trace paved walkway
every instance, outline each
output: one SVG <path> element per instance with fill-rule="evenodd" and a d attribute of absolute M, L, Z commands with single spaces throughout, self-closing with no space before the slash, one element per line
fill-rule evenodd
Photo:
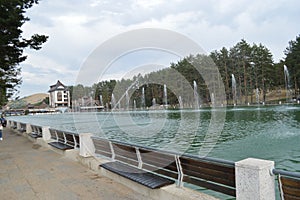
<path fill-rule="evenodd" d="M 149 199 L 120 184 L 116 183 L 105 177 L 101 177 L 78 163 L 67 159 L 51 150 L 45 148 L 33 143 L 26 138 L 17 134 L 11 130 L 5 129 L 3 134 L 4 140 L 0 142 L 0 199 L 26 199 L 30 200 L 41 199 L 61 199 L 66 200 L 89 199 L 117 200 L 122 199 L 128 200 L 133 199 Z"/>

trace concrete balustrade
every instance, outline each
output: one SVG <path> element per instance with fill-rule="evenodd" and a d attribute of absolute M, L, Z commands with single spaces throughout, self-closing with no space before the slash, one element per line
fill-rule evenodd
<path fill-rule="evenodd" d="M 274 161 L 263 160 L 259 159 L 251 158 L 246 159 L 235 163 L 236 181 L 236 198 L 239 200 L 253 199 L 270 200 L 275 200 L 275 176 L 273 176 L 271 172 L 274 167 Z"/>
<path fill-rule="evenodd" d="M 80 143 L 80 148 L 78 149 L 67 150 L 63 152 L 63 155 L 72 159 L 78 161 L 103 176 L 106 176 L 127 186 L 138 192 L 146 195 L 150 195 L 152 199 L 168 199 L 172 200 L 179 199 L 204 199 L 211 200 L 216 198 L 184 187 L 177 187 L 175 184 L 161 188 L 162 189 L 152 190 L 106 170 L 102 168 L 98 169 L 100 164 L 110 161 L 109 159 L 100 158 L 95 155 L 95 147 L 92 138 L 93 134 L 89 133 L 79 133 Z M 274 161 L 263 160 L 252 158 L 247 158 L 247 159 L 239 161 L 235 163 L 236 189 L 236 200 L 243 200 L 253 199 L 257 200 L 275 200 L 275 177 L 271 172 L 274 167 Z M 54 150 L 52 147 L 49 147 L 48 142 L 52 140 L 50 134 L 49 127 L 45 126 L 42 129 L 43 138 L 38 138 L 36 142 Z M 32 132 L 30 124 L 26 124 L 26 131 L 27 135 Z M 8 127 L 13 127 L 14 123 L 8 120 Z M 20 123 L 16 123 L 18 127 L 15 131 L 19 130 Z"/>
<path fill-rule="evenodd" d="M 51 127 L 45 126 L 43 127 L 42 128 L 42 136 L 43 140 L 47 142 L 47 141 L 51 140 L 51 135 L 49 129 Z"/>
<path fill-rule="evenodd" d="M 79 133 L 80 141 L 80 156 L 85 157 L 93 157 L 91 156 L 95 157 L 95 149 L 94 144 L 91 138 L 93 134 L 89 133 L 81 133 L 80 135 Z"/>
<path fill-rule="evenodd" d="M 27 123 L 26 126 L 26 133 L 29 134 L 33 131 L 32 130 L 31 124 Z"/>

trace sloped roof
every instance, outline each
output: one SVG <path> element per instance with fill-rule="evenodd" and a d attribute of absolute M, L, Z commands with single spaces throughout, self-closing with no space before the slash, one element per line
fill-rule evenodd
<path fill-rule="evenodd" d="M 56 84 L 50 86 L 50 90 L 47 92 L 49 92 L 58 91 L 56 90 L 68 91 L 68 88 L 58 80 Z"/>

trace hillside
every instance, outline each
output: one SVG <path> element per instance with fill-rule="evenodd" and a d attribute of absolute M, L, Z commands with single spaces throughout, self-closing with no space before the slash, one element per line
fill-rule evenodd
<path fill-rule="evenodd" d="M 12 109 L 17 109 L 26 108 L 28 104 L 35 105 L 40 103 L 44 101 L 47 96 L 48 98 L 48 94 L 44 93 L 38 93 L 19 99 L 20 100 L 10 101 L 7 105 L 8 107 Z"/>
<path fill-rule="evenodd" d="M 28 104 L 34 104 L 42 102 L 45 98 L 49 96 L 47 93 L 36 93 L 38 94 L 34 94 L 23 98 L 21 100 L 25 101 Z"/>

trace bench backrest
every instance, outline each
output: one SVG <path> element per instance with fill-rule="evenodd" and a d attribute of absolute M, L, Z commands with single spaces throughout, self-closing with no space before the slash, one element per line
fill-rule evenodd
<path fill-rule="evenodd" d="M 39 135 L 37 136 L 42 136 L 42 127 L 40 126 L 35 125 L 31 125 L 31 128 L 33 133 Z"/>
<path fill-rule="evenodd" d="M 156 151 L 154 150 L 150 150 L 145 148 L 139 147 L 139 151 L 141 156 L 142 164 L 142 168 L 165 176 L 170 177 L 174 179 L 178 179 L 178 170 L 179 170 L 176 164 L 175 155 L 172 155 L 165 152 Z"/>
<path fill-rule="evenodd" d="M 67 144 L 74 147 L 78 148 L 79 147 L 79 143 L 77 143 L 76 137 L 77 135 L 79 139 L 79 136 L 76 134 L 71 132 L 67 132 L 65 131 L 62 133 L 64 133 L 66 141 L 66 145 Z"/>
<path fill-rule="evenodd" d="M 180 156 L 180 162 L 182 167 L 183 175 L 183 181 L 189 183 L 202 187 L 226 194 L 232 196 L 236 196 L 235 185 L 235 167 L 232 165 L 214 162 L 203 159 L 192 158 L 187 156 Z"/>
<path fill-rule="evenodd" d="M 22 131 L 26 131 L 26 124 L 24 123 L 20 123 L 20 127 Z"/>
<path fill-rule="evenodd" d="M 105 139 L 93 137 L 92 139 L 95 147 L 95 152 L 96 154 L 104 156 L 111 159 L 114 159 L 112 151 L 110 145 L 110 141 Z"/>
<path fill-rule="evenodd" d="M 296 178 L 292 178 L 283 176 L 280 176 L 279 178 L 280 184 L 278 185 L 282 188 L 280 188 L 282 194 L 281 194 L 284 198 L 284 200 L 289 200 L 300 199 L 300 180 Z"/>
<path fill-rule="evenodd" d="M 66 144 L 75 148 L 79 148 L 80 145 L 79 140 L 79 135 L 75 133 L 71 132 L 58 130 L 50 128 L 49 130 L 51 138 L 61 143 L 62 143 Z"/>
<path fill-rule="evenodd" d="M 51 139 L 56 140 L 57 140 L 56 130 L 54 129 L 49 129 Z"/>
<path fill-rule="evenodd" d="M 65 141 L 65 137 L 63 131 L 57 130 L 56 131 L 57 137 L 57 141 L 63 143 L 67 143 Z"/>
<path fill-rule="evenodd" d="M 115 155 L 115 160 L 121 161 L 125 163 L 133 165 L 137 167 L 138 167 L 139 163 L 138 158 L 137 156 L 135 147 L 127 145 L 116 143 L 112 143 L 113 150 Z"/>

